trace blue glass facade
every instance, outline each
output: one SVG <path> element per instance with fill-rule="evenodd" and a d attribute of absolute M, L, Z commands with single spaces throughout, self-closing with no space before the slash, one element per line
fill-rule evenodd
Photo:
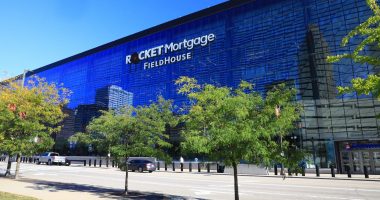
<path fill-rule="evenodd" d="M 68 118 L 66 123 L 71 124 L 72 129 L 81 130 L 89 119 L 83 121 L 84 115 L 97 116 L 96 110 L 108 109 L 96 102 L 101 88 L 120 87 L 123 93 L 133 96 L 133 106 L 147 104 L 159 95 L 172 99 L 179 105 L 185 100 L 183 96 L 177 94 L 174 82 L 179 76 L 190 76 L 200 81 L 220 85 L 236 86 L 242 79 L 254 83 L 257 90 L 264 92 L 275 84 L 283 82 L 298 89 L 297 99 L 304 105 L 304 112 L 296 134 L 299 145 L 315 155 L 314 163 L 324 167 L 331 163 L 344 166 L 343 145 L 353 140 L 359 144 L 371 138 L 372 143 L 378 143 L 379 137 L 378 121 L 374 116 L 379 113 L 379 103 L 369 96 L 358 96 L 354 94 L 337 95 L 336 86 L 350 84 L 350 80 L 355 77 L 364 77 L 371 73 L 378 73 L 377 67 L 355 64 L 348 59 L 336 64 L 329 64 L 324 61 L 327 55 L 341 53 L 352 49 L 361 39 L 353 40 L 347 48 L 340 48 L 341 39 L 351 30 L 369 17 L 371 13 L 364 0 L 256 0 L 243 3 L 228 2 L 173 22 L 148 30 L 134 39 L 118 42 L 100 50 L 91 50 L 86 54 L 36 70 L 38 76 L 44 77 L 49 81 L 62 83 L 73 92 L 68 108 L 73 116 Z M 201 39 L 196 38 L 212 34 L 215 38 L 205 45 L 199 44 L 187 49 L 183 40 L 201 43 Z M 147 68 L 146 65 L 158 65 L 161 60 L 175 58 L 184 55 L 186 59 L 165 64 L 157 67 Z M 66 127 L 66 136 L 75 133 Z M 175 46 L 170 47 L 171 43 L 179 45 L 180 49 L 175 51 Z M 135 63 L 126 63 L 129 55 Z"/>

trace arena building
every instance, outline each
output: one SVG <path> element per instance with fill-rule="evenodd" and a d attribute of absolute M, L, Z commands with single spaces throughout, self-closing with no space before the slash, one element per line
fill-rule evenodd
<path fill-rule="evenodd" d="M 333 55 L 353 49 L 360 39 L 354 40 L 345 48 L 340 47 L 341 40 L 348 32 L 368 18 L 372 14 L 365 0 L 241 0 L 226 2 L 128 36 L 29 72 L 27 76 L 35 74 L 52 82 L 62 83 L 73 92 L 66 112 L 70 114 L 60 137 L 68 137 L 78 131 L 83 131 L 90 119 L 99 115 L 99 110 L 113 109 L 130 104 L 135 106 L 147 104 L 159 95 L 163 95 L 167 99 L 172 99 L 179 105 L 186 100 L 184 96 L 177 94 L 174 82 L 179 76 L 191 76 L 202 82 L 234 87 L 242 80 L 253 82 L 257 90 L 264 93 L 278 83 L 284 83 L 298 90 L 297 99 L 304 107 L 301 120 L 296 131 L 288 138 L 310 153 L 311 163 L 327 168 L 329 164 L 336 164 L 342 173 L 345 166 L 350 166 L 354 173 L 361 173 L 364 166 L 368 166 L 371 173 L 380 173 L 380 140 L 379 121 L 374 117 L 380 113 L 380 103 L 370 96 L 351 94 L 339 95 L 335 87 L 348 85 L 353 77 L 365 77 L 371 73 L 378 73 L 380 68 L 364 64 L 356 64 L 347 59 L 335 64 L 326 63 L 326 55 Z M 376 55 L 376 49 L 367 48 L 365 52 Z"/>

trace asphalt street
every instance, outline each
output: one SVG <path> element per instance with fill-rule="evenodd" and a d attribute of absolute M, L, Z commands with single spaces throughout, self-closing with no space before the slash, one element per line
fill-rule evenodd
<path fill-rule="evenodd" d="M 360 200 L 371 199 L 376 200 L 380 198 L 380 179 L 364 180 L 339 180 L 323 179 L 301 178 L 287 178 L 284 180 L 280 177 L 256 176 L 239 176 L 239 193 L 241 199 L 258 199 L 262 200 L 269 199 L 293 199 L 308 200 L 317 199 Z M 84 192 L 90 194 L 91 198 L 95 199 L 99 198 L 104 199 L 121 199 L 117 195 L 123 190 L 125 174 L 117 169 L 113 169 L 76 166 L 52 166 L 28 164 L 22 164 L 21 169 L 21 182 L 32 184 L 27 187 L 28 194 L 34 190 L 40 192 L 42 191 L 56 193 L 63 191 L 69 191 L 68 195 L 73 194 L 72 199 L 77 194 Z M 220 174 L 168 172 L 157 171 L 152 173 L 141 173 L 129 172 L 129 188 L 133 195 L 137 195 L 136 199 L 232 199 L 234 198 L 233 183 L 233 175 Z M 3 184 L 0 184 L 0 191 L 6 191 L 7 187 Z M 0 169 L 4 169 L 7 163 L 1 162 Z M 44 198 L 38 192 L 37 198 Z M 64 199 L 71 199 L 69 196 Z"/>

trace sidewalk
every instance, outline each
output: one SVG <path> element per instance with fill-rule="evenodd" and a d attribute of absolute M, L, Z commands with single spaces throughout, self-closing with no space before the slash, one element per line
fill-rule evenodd
<path fill-rule="evenodd" d="M 297 178 L 316 179 L 320 179 L 339 180 L 344 180 L 363 181 L 379 181 L 380 183 L 380 175 L 369 175 L 369 178 L 365 178 L 364 174 L 353 174 L 352 173 L 351 178 L 348 178 L 347 174 L 335 174 L 335 177 L 332 177 L 331 174 L 320 174 L 320 177 L 317 177 L 316 174 L 312 173 L 306 173 L 305 176 L 302 176 L 302 174 L 298 174 L 298 176 L 297 176 L 294 174 L 290 176 L 286 173 L 286 178 Z M 279 175 L 274 175 L 273 171 L 268 174 L 270 175 L 260 177 L 275 177 L 282 178 L 282 176 L 278 174 Z"/>
<path fill-rule="evenodd" d="M 100 196 L 94 193 L 83 191 L 77 192 L 66 190 L 59 190 L 54 186 L 43 184 L 37 184 L 30 180 L 25 179 L 21 179 L 18 181 L 12 179 L 1 177 L 0 180 L 0 191 L 16 194 L 33 197 L 40 199 L 47 200 L 52 200 L 50 199 L 58 200 L 79 199 L 77 200 L 96 199 L 106 199 L 104 198 L 112 199 L 117 199 L 116 196 L 112 197 L 111 195 L 104 194 L 104 196 Z"/>
<path fill-rule="evenodd" d="M 122 195 L 122 190 L 111 188 L 107 188 L 94 185 L 87 185 L 71 183 L 56 182 L 23 178 L 16 180 L 0 177 L 0 191 L 32 197 L 37 198 L 43 200 L 72 200 L 70 199 L 81 200 L 116 199 L 137 200 L 144 199 L 149 200 L 184 199 L 184 197 L 172 195 L 149 192 L 133 191 L 129 191 L 127 196 Z"/>

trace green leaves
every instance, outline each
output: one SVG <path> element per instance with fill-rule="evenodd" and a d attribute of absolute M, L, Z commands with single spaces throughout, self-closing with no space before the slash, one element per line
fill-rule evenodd
<path fill-rule="evenodd" d="M 194 92 L 198 89 L 200 89 L 200 85 L 197 84 L 197 80 L 196 80 L 193 78 L 188 77 L 184 76 L 182 76 L 174 82 L 176 85 L 180 85 L 180 89 L 179 87 L 178 92 L 180 94 L 188 94 Z"/>
<path fill-rule="evenodd" d="M 370 17 L 364 22 L 348 33 L 349 34 L 342 39 L 341 47 L 345 47 L 354 37 L 362 37 L 364 38 L 357 46 L 351 54 L 347 53 L 340 55 L 332 56 L 328 56 L 327 61 L 331 63 L 337 62 L 343 59 L 351 59 L 355 62 L 360 63 L 365 63 L 376 66 L 380 65 L 380 58 L 372 56 L 365 55 L 362 53 L 365 48 L 371 46 L 375 46 L 376 48 L 380 48 L 380 9 L 376 1 L 377 0 L 366 0 L 368 5 L 373 12 L 373 16 Z M 351 81 L 352 85 L 351 87 L 338 87 L 338 91 L 342 94 L 356 91 L 359 94 L 365 94 L 367 95 L 371 93 L 379 99 L 380 99 L 380 84 L 378 75 L 369 75 L 367 79 L 360 78 L 356 78 Z"/>
<path fill-rule="evenodd" d="M 180 86 L 179 93 L 184 94 L 191 100 L 192 104 L 184 118 L 185 122 L 185 128 L 181 133 L 185 140 L 181 145 L 185 150 L 196 153 L 205 153 L 212 159 L 221 160 L 230 165 L 238 162 L 243 159 L 250 160 L 256 163 L 269 162 L 273 144 L 272 140 L 275 136 L 287 134 L 293 128 L 294 124 L 299 118 L 300 107 L 293 101 L 295 97 L 295 90 L 291 89 L 286 89 L 284 84 L 280 85 L 272 91 L 268 92 L 266 100 L 262 98 L 259 93 L 253 91 L 253 85 L 243 80 L 236 90 L 226 87 L 218 87 L 208 84 L 198 85 L 196 79 L 185 77 L 181 77 L 175 82 Z M 282 108 L 281 116 L 277 119 L 274 111 L 275 105 L 280 105 Z"/>
<path fill-rule="evenodd" d="M 354 37 L 364 37 L 364 40 L 358 44 L 352 53 L 347 53 L 339 55 L 333 56 L 328 56 L 327 61 L 331 63 L 337 62 L 343 59 L 351 59 L 358 63 L 367 63 L 373 65 L 380 65 L 380 58 L 363 55 L 361 54 L 365 47 L 370 45 L 374 45 L 380 48 L 380 11 L 379 7 L 376 2 L 376 0 L 367 0 L 367 4 L 371 9 L 373 11 L 374 15 L 370 17 L 364 22 L 348 33 L 349 34 L 342 39 L 341 47 L 345 47 Z"/>
<path fill-rule="evenodd" d="M 376 2 L 376 0 L 366 0 L 367 3 L 371 9 L 374 13 L 376 15 L 380 15 L 380 9 Z"/>
<path fill-rule="evenodd" d="M 32 77 L 26 86 L 24 87 L 15 82 L 8 82 L 1 85 L 0 92 L 0 134 L 3 138 L 0 142 L 0 150 L 12 153 L 32 154 L 36 152 L 45 150 L 51 147 L 55 143 L 50 135 L 59 132 L 61 127 L 59 123 L 64 119 L 65 115 L 62 111 L 62 107 L 67 103 L 70 92 L 66 89 L 53 83 L 49 84 L 43 79 L 36 77 Z M 34 140 L 37 138 L 39 142 L 35 143 Z"/>
<path fill-rule="evenodd" d="M 365 79 L 361 78 L 356 78 L 351 81 L 352 85 L 351 87 L 338 87 L 338 89 L 339 93 L 343 94 L 344 93 L 356 92 L 360 94 L 365 94 L 367 95 L 371 93 L 379 100 L 380 100 L 380 77 L 376 75 L 367 75 L 369 76 Z"/>
<path fill-rule="evenodd" d="M 118 157 L 143 156 L 153 156 L 166 159 L 165 149 L 170 148 L 171 144 L 168 142 L 169 136 L 166 132 L 166 126 L 175 127 L 179 121 L 173 114 L 173 109 L 172 102 L 164 99 L 162 97 L 158 97 L 157 103 L 153 103 L 148 106 L 140 106 L 136 108 L 130 107 L 126 107 L 117 112 L 112 110 L 108 111 L 104 111 L 100 117 L 93 119 L 87 127 L 86 133 L 79 133 L 72 137 L 71 140 L 83 142 L 89 144 L 93 144 L 96 148 L 104 151 L 105 152 L 111 152 L 113 156 Z"/>

